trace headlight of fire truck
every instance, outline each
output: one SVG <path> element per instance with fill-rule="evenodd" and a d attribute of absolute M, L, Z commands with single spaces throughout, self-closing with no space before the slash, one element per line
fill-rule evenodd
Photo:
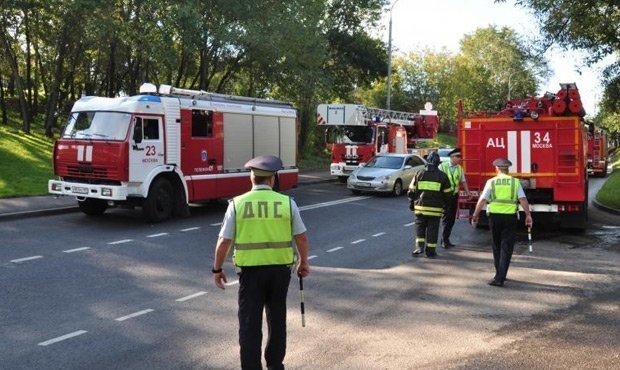
<path fill-rule="evenodd" d="M 105 187 L 101 189 L 101 194 L 102 196 L 111 197 L 112 195 L 112 189 L 110 188 L 105 188 Z"/>

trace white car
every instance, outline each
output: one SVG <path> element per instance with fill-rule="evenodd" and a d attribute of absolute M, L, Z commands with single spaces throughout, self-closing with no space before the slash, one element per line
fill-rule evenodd
<path fill-rule="evenodd" d="M 441 148 L 439 149 L 438 150 L 438 155 L 439 153 L 441 163 L 445 162 L 450 161 L 449 153 L 455 148 Z"/>
<path fill-rule="evenodd" d="M 408 188 L 416 173 L 425 168 L 426 162 L 423 158 L 418 155 L 412 154 L 397 154 L 388 153 L 375 155 L 366 164 L 354 170 L 347 180 L 347 187 L 354 194 L 358 194 L 363 191 L 374 192 L 392 193 L 395 197 L 402 194 L 404 189 Z"/>

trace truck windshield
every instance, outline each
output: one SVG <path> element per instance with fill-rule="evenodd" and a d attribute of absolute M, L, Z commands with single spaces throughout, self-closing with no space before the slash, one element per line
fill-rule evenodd
<path fill-rule="evenodd" d="M 94 111 L 86 112 L 73 112 L 69 118 L 63 134 L 63 138 L 82 139 L 97 139 L 104 140 L 121 141 L 125 140 L 129 128 L 131 117 L 130 113 Z"/>
<path fill-rule="evenodd" d="M 332 143 L 341 144 L 364 144 L 373 142 L 374 132 L 373 127 L 365 126 L 336 126 L 327 128 L 327 143 L 332 144 Z"/>
<path fill-rule="evenodd" d="M 363 167 L 379 168 L 398 169 L 402 167 L 403 162 L 403 158 L 399 157 L 375 156 Z"/>

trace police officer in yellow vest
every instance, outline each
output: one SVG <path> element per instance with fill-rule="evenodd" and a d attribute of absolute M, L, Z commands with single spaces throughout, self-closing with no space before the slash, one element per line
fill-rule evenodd
<path fill-rule="evenodd" d="M 283 363 L 286 347 L 286 298 L 291 275 L 291 269 L 296 261 L 294 248 L 296 244 L 299 260 L 296 270 L 298 276 L 308 276 L 310 269 L 308 259 L 308 242 L 305 225 L 301 219 L 297 205 L 291 198 L 272 190 L 276 172 L 283 168 L 282 160 L 274 156 L 259 156 L 247 162 L 244 168 L 251 169 L 252 190 L 233 199 L 226 212 L 215 250 L 214 264 L 212 269 L 215 285 L 225 290 L 226 276 L 222 268 L 230 247 L 234 245 L 233 261 L 239 273 L 238 311 L 241 369 L 262 369 L 261 357 L 263 309 L 266 313 L 268 336 L 264 355 L 268 369 L 284 369 Z"/>
<path fill-rule="evenodd" d="M 435 152 L 431 152 L 427 158 L 427 165 L 426 170 L 418 172 L 409 186 L 408 196 L 410 200 L 410 208 L 415 214 L 416 235 L 415 242 L 416 249 L 411 253 L 415 257 L 421 256 L 425 251 L 428 258 L 433 258 L 437 257 L 436 248 L 439 231 L 439 227 L 440 219 L 443 214 L 446 203 L 451 192 L 450 184 L 446 174 L 440 171 L 438 167 L 440 160 L 439 155 Z"/>
<path fill-rule="evenodd" d="M 450 181 L 451 188 L 451 192 L 444 215 L 442 217 L 442 224 L 443 228 L 442 235 L 442 247 L 447 249 L 455 246 L 450 240 L 451 231 L 454 225 L 458 207 L 459 189 L 461 183 L 467 196 L 469 194 L 469 190 L 463 169 L 461 165 L 462 159 L 462 154 L 460 148 L 455 148 L 448 154 L 450 159 L 449 161 L 442 162 L 439 167 L 441 171 L 445 173 Z"/>
<path fill-rule="evenodd" d="M 531 227 L 533 223 L 527 199 L 518 179 L 508 176 L 508 169 L 512 164 L 508 159 L 498 158 L 492 163 L 496 168 L 497 175 L 486 182 L 485 187 L 479 199 L 472 217 L 472 223 L 475 227 L 478 221 L 480 213 L 485 204 L 488 204 L 487 208 L 492 234 L 494 263 L 496 272 L 494 277 L 488 284 L 494 286 L 503 286 L 506 278 L 513 251 L 516 235 L 518 204 L 521 204 L 526 216 L 525 222 L 526 226 Z"/>

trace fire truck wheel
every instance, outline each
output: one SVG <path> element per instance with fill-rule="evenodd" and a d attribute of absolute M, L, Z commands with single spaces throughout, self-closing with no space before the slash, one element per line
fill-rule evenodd
<path fill-rule="evenodd" d="M 78 206 L 83 213 L 89 216 L 99 216 L 103 214 L 106 210 L 108 206 L 107 202 L 105 200 L 88 198 L 82 201 L 78 201 Z"/>
<path fill-rule="evenodd" d="M 172 185 L 166 178 L 160 177 L 154 181 L 150 188 L 149 193 L 143 204 L 143 213 L 146 219 L 151 222 L 159 222 L 168 219 L 172 214 L 174 202 L 173 191 Z"/>
<path fill-rule="evenodd" d="M 402 181 L 399 179 L 397 179 L 394 185 L 393 191 L 392 192 L 393 196 L 397 197 L 402 195 L 403 189 L 402 185 Z"/>
<path fill-rule="evenodd" d="M 346 176 L 338 176 L 338 181 L 341 183 L 347 183 L 348 177 Z"/>

